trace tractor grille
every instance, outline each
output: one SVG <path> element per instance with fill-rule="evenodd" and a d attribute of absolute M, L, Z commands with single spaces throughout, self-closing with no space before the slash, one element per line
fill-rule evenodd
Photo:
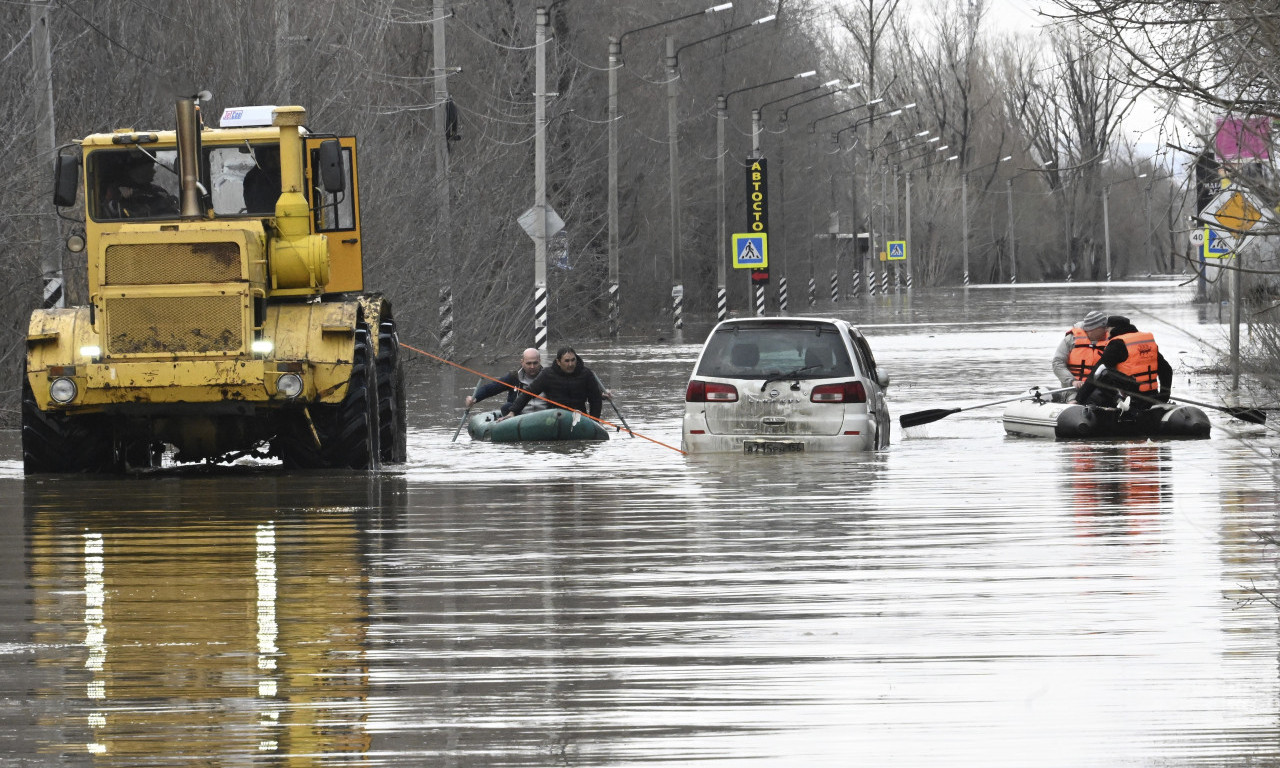
<path fill-rule="evenodd" d="M 104 301 L 106 355 L 126 355 L 240 353 L 243 349 L 242 294 L 217 296 L 111 298 Z"/>
<path fill-rule="evenodd" d="M 230 282 L 242 280 L 240 250 L 236 242 L 199 242 L 174 244 L 156 243 L 114 244 L 105 251 L 103 281 L 104 285 L 147 285 Z"/>

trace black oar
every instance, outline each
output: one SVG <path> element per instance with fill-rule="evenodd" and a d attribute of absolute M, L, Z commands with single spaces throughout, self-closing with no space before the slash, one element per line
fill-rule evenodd
<path fill-rule="evenodd" d="M 1266 420 L 1266 414 L 1261 409 L 1236 406 L 1219 406 L 1179 397 L 1169 396 L 1168 401 L 1179 402 L 1219 411 L 1242 421 L 1262 425 Z M 1121 389 L 1099 382 L 1095 382 L 1100 386 L 1118 392 L 1123 395 L 1155 404 L 1164 404 L 1162 400 L 1149 396 Z"/>
<path fill-rule="evenodd" d="M 618 408 L 611 395 L 604 394 L 608 392 L 599 378 L 593 371 L 599 388 L 601 392 L 610 403 L 629 435 L 634 438 L 635 434 L 631 430 L 619 408 Z"/>
<path fill-rule="evenodd" d="M 1066 387 L 1058 389 L 1041 391 L 1037 386 L 1031 392 L 1012 397 L 978 405 L 945 409 L 932 409 L 904 414 L 900 418 L 900 425 L 904 428 L 909 428 L 933 422 L 955 413 L 1026 399 L 1035 398 L 1062 392 L 1071 391 L 1075 387 Z"/>
<path fill-rule="evenodd" d="M 464 414 L 450 442 L 455 442 L 460 433 L 461 429 L 466 423 L 472 406 L 470 405 L 465 408 Z M 478 388 L 482 380 L 478 378 L 476 386 Z"/>

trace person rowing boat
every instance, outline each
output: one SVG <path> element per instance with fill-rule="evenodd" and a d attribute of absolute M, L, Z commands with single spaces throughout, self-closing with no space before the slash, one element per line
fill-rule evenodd
<path fill-rule="evenodd" d="M 508 414 L 520 393 L 518 389 L 528 389 L 543 371 L 540 352 L 535 348 L 527 348 L 522 352 L 520 367 L 497 380 L 492 380 L 478 385 L 473 393 L 466 398 L 465 404 L 468 411 L 475 403 L 505 391 L 507 395 L 506 402 L 500 407 L 500 414 L 504 416 Z M 529 412 L 545 409 L 550 406 L 543 400 L 536 400 L 528 405 Z"/>

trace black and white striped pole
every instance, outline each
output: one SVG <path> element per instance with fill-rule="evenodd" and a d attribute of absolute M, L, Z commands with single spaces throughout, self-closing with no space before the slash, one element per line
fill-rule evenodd
<path fill-rule="evenodd" d="M 861 293 L 861 274 L 859 269 L 855 266 L 852 273 L 850 290 L 848 295 L 852 298 L 856 298 Z"/>
<path fill-rule="evenodd" d="M 619 293 L 619 284 L 616 282 L 611 282 L 608 287 L 608 333 L 611 338 L 616 338 L 619 332 L 620 326 Z"/>
<path fill-rule="evenodd" d="M 717 288 L 717 321 L 722 321 L 726 319 L 728 314 L 727 305 L 727 289 L 722 285 Z"/>
<path fill-rule="evenodd" d="M 778 298 L 779 313 L 785 316 L 788 306 L 788 298 L 787 277 L 779 277 Z"/>
<path fill-rule="evenodd" d="M 755 315 L 761 317 L 765 315 L 766 301 L 765 289 L 763 283 L 758 283 L 754 286 L 755 294 Z"/>
<path fill-rule="evenodd" d="M 451 289 L 446 286 L 441 288 L 439 295 L 439 318 L 440 347 L 446 357 L 451 357 L 454 350 L 454 329 L 453 302 Z"/>
<path fill-rule="evenodd" d="M 839 300 L 839 278 L 838 269 L 832 272 L 830 280 L 830 295 L 832 304 L 837 304 Z"/>
<path fill-rule="evenodd" d="M 683 327 L 683 321 L 682 317 L 683 307 L 683 286 L 676 284 L 672 289 L 673 327 L 675 331 L 680 331 Z"/>
<path fill-rule="evenodd" d="M 816 305 L 816 280 L 811 276 L 808 281 L 808 304 L 811 308 Z"/>
<path fill-rule="evenodd" d="M 532 234 L 535 245 L 534 326 L 534 347 L 545 353 L 548 345 L 547 290 L 547 206 L 546 173 L 546 52 L 548 13 L 544 7 L 538 7 L 536 11 L 535 26 L 535 197 Z"/>

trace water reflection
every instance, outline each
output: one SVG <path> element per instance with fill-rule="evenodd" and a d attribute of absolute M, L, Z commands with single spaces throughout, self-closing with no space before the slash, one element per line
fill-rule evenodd
<path fill-rule="evenodd" d="M 377 520 L 395 525 L 397 493 L 391 480 L 369 477 L 325 478 L 254 474 L 239 479 L 175 477 L 105 483 L 100 479 L 28 480 L 23 487 L 28 559 L 34 591 L 32 640 L 40 650 L 39 664 L 59 671 L 36 690 L 37 697 L 61 703 L 38 717 L 38 729 L 54 735 L 40 750 L 64 756 L 93 755 L 95 765 L 137 765 L 160 756 L 222 762 L 218 756 L 364 753 L 370 747 L 364 708 L 370 689 L 366 645 L 370 611 L 367 560 Z"/>
<path fill-rule="evenodd" d="M 1064 444 L 1063 458 L 1066 466 L 1061 478 L 1064 493 L 1069 499 L 1081 536 L 1120 536 L 1151 532 L 1153 528 L 1151 517 L 1164 512 L 1171 497 L 1168 477 L 1171 448 L 1166 444 L 1106 441 L 1093 443 L 1075 442 Z"/>

